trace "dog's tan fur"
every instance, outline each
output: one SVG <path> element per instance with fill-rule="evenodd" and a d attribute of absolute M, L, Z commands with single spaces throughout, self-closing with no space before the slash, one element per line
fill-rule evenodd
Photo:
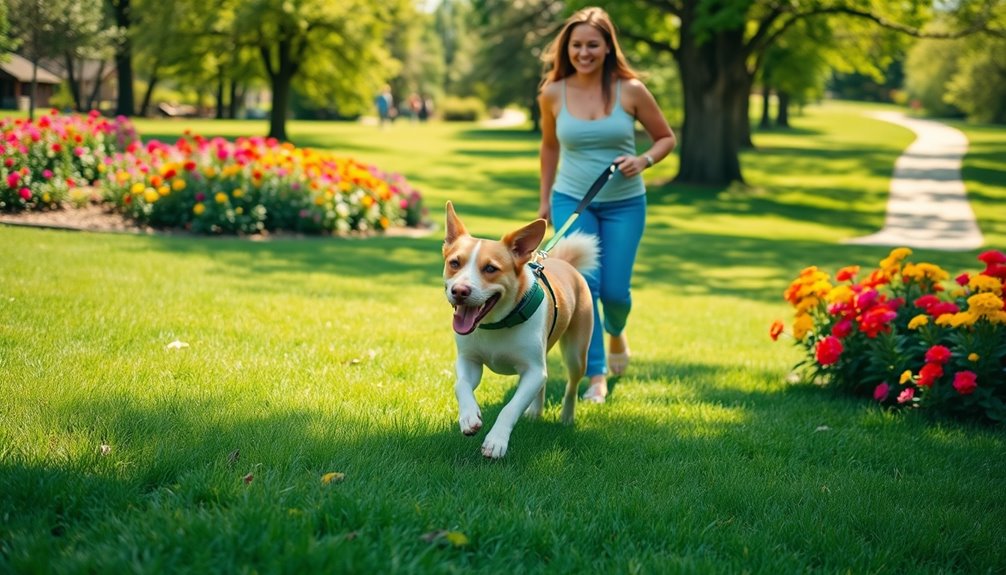
<path fill-rule="evenodd" d="M 459 424 L 466 435 L 476 434 L 482 426 L 481 413 L 473 394 L 481 379 L 483 365 L 500 374 L 519 374 L 520 381 L 513 399 L 504 407 L 481 448 L 486 457 L 501 458 L 507 451 L 510 434 L 520 414 L 537 417 L 542 413 L 547 375 L 545 354 L 558 341 L 568 374 L 562 409 L 562 422 L 573 423 L 577 386 L 585 371 L 587 350 L 593 327 L 592 295 L 581 273 L 597 266 L 598 250 L 595 236 L 573 234 L 559 242 L 543 262 L 543 272 L 552 288 L 557 309 L 554 313 L 552 294 L 548 293 L 533 315 L 525 322 L 509 328 L 490 330 L 477 329 L 479 324 L 497 322 L 509 314 L 536 280 L 528 266 L 546 232 L 546 221 L 539 219 L 505 235 L 498 241 L 471 237 L 449 201 L 446 207 L 446 233 L 443 249 L 446 299 L 456 308 L 455 327 L 458 352 L 456 392 L 459 404 Z M 555 328 L 549 336 L 555 312 Z"/>

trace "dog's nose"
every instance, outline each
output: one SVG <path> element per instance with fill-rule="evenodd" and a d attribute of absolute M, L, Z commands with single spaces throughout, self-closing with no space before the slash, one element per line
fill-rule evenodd
<path fill-rule="evenodd" d="M 471 289 L 467 285 L 457 284 L 451 287 L 451 294 L 456 298 L 462 299 L 467 297 L 471 295 Z"/>

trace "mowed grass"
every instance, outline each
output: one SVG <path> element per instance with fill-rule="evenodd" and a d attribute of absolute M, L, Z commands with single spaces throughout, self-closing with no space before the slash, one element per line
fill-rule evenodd
<path fill-rule="evenodd" d="M 841 239 L 871 233 L 882 224 L 889 172 L 911 133 L 864 117 L 859 106 L 830 104 L 797 115 L 792 132 L 755 133 L 757 148 L 742 157 L 749 188 L 701 189 L 673 185 L 673 157 L 652 172 L 648 225 L 633 286 L 635 310 L 629 325 L 634 361 L 606 405 L 579 405 L 573 428 L 557 422 L 564 369 L 552 354 L 545 417 L 517 424 L 506 459 L 488 462 L 478 453 L 485 431 L 470 439 L 457 431 L 450 308 L 441 294 L 440 232 L 419 238 L 241 240 L 237 239 L 83 234 L 0 226 L 0 572 L 22 572 L 703 573 L 998 573 L 1006 540 L 1006 431 L 879 410 L 869 402 L 786 381 L 798 355 L 790 343 L 767 338 L 771 320 L 791 317 L 780 293 L 803 266 L 875 265 L 889 249 L 842 245 Z M 535 216 L 537 187 L 537 138 L 521 129 L 493 130 L 467 125 L 399 123 L 384 132 L 372 126 L 293 122 L 289 132 L 295 143 L 332 149 L 401 173 L 421 188 L 437 223 L 449 198 L 475 234 L 495 237 Z M 961 126 L 973 140 L 964 175 L 989 248 L 1006 246 L 1006 139 L 1001 129 Z M 264 132 L 262 122 L 138 122 L 141 134 L 174 138 L 186 127 L 203 134 L 232 136 Z M 513 378 L 488 373 L 477 393 L 488 428 L 512 393 Z M 918 252 L 914 255 L 955 272 L 980 269 L 975 252 Z M 468 543 L 454 546 L 439 531 L 461 532 Z M 322 483 L 328 472 L 345 473 L 344 482 Z"/>

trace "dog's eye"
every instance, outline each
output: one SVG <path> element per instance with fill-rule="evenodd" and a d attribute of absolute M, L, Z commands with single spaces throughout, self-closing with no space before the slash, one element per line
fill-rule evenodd
<path fill-rule="evenodd" d="M 489 274 L 495 273 L 499 268 L 491 264 L 486 264 L 483 269 L 483 272 Z"/>
<path fill-rule="evenodd" d="M 456 270 L 460 268 L 461 266 L 460 262 L 456 259 L 452 259 L 450 260 L 449 260 L 448 264 L 450 268 Z"/>

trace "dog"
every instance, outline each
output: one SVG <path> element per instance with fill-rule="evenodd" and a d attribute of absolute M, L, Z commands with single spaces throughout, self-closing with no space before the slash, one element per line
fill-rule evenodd
<path fill-rule="evenodd" d="M 449 201 L 446 205 L 446 224 L 443 248 L 445 296 L 454 309 L 453 324 L 457 349 L 455 392 L 459 408 L 459 423 L 462 434 L 475 435 L 483 426 L 481 412 L 474 393 L 481 380 L 484 366 L 501 375 L 519 375 L 518 387 L 512 399 L 504 406 L 481 446 L 482 455 L 492 459 L 502 458 L 507 452 L 511 433 L 520 415 L 538 419 L 543 411 L 547 374 L 546 353 L 559 341 L 568 376 L 560 419 L 566 425 L 573 424 L 577 387 L 585 372 L 587 351 L 593 328 L 593 304 L 590 290 L 582 274 L 596 268 L 600 256 L 596 236 L 574 233 L 560 240 L 540 265 L 532 262 L 547 229 L 546 220 L 539 219 L 505 235 L 498 241 L 471 237 Z"/>

